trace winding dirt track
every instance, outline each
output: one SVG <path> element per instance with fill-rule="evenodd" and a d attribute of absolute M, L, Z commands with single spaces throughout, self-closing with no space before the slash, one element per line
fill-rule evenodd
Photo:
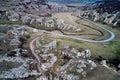
<path fill-rule="evenodd" d="M 40 35 L 36 37 L 30 42 L 29 47 L 33 56 L 34 56 L 37 61 L 37 67 L 39 72 L 41 72 L 41 68 L 40 67 L 41 63 L 41 59 L 40 58 L 35 52 L 35 48 L 34 43 L 41 35 Z"/>

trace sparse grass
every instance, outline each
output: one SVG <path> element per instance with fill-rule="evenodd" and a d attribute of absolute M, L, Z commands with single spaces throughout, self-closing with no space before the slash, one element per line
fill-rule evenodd
<path fill-rule="evenodd" d="M 48 37 L 50 36 L 44 35 L 44 37 L 39 39 L 40 43 L 42 43 L 44 45 L 49 43 L 53 41 L 51 38 Z M 43 39 L 45 40 L 42 40 Z"/>
<path fill-rule="evenodd" d="M 58 19 L 62 19 L 66 22 L 65 23 L 77 26 L 78 25 L 74 22 L 79 18 L 71 16 L 71 14 L 69 13 L 57 13 L 52 16 L 56 18 L 57 17 Z"/>
<path fill-rule="evenodd" d="M 13 24 L 24 25 L 24 23 L 20 21 L 12 21 L 4 20 L 0 20 L 0 24 Z"/>
<path fill-rule="evenodd" d="M 80 43 L 85 43 L 82 41 L 78 40 L 69 38 L 61 37 L 62 40 L 65 40 L 77 43 L 79 44 Z"/>
<path fill-rule="evenodd" d="M 119 56 L 120 56 L 120 41 L 116 40 L 114 40 L 110 42 L 109 43 L 108 49 L 109 47 L 113 53 Z"/>
<path fill-rule="evenodd" d="M 44 26 L 34 26 L 36 25 L 30 27 L 32 27 L 38 29 L 44 30 L 48 28 Z"/>

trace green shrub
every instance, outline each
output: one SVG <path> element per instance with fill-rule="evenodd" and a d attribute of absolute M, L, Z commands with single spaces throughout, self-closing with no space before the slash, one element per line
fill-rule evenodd
<path fill-rule="evenodd" d="M 120 56 L 120 41 L 118 40 L 112 40 L 114 41 L 110 41 L 108 45 L 108 46 L 112 51 L 113 53 L 119 56 Z"/>

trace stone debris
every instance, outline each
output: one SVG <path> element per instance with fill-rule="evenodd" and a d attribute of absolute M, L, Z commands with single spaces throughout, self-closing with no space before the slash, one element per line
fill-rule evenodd
<path fill-rule="evenodd" d="M 98 66 L 95 64 L 96 63 L 91 60 L 88 60 L 88 62 L 91 66 L 90 70 L 91 69 L 92 70 Z"/>
<path fill-rule="evenodd" d="M 28 70 L 29 66 L 28 62 L 30 62 L 28 61 L 32 59 L 23 59 L 19 57 L 1 57 L 0 60 L 0 62 L 6 61 L 9 62 L 20 63 L 24 63 L 22 65 L 17 68 L 13 68 L 8 71 L 2 71 L 0 75 L 0 78 L 6 78 L 4 79 L 11 78 L 9 79 L 20 78 L 24 78 L 29 76 L 29 71 Z"/>
<path fill-rule="evenodd" d="M 38 32 L 38 29 L 33 29 L 33 31 L 34 33 Z"/>
<path fill-rule="evenodd" d="M 55 21 L 51 19 L 52 20 L 48 20 L 45 22 L 45 26 L 52 28 L 55 27 Z"/>
<path fill-rule="evenodd" d="M 74 48 L 72 48 L 71 51 L 73 53 L 77 53 L 77 50 Z"/>
<path fill-rule="evenodd" d="M 60 76 L 64 77 L 63 78 L 63 79 L 70 80 L 78 80 L 80 77 L 81 74 L 81 77 L 86 77 L 87 73 L 87 71 L 89 71 L 95 69 L 97 66 L 94 61 L 90 60 L 91 54 L 90 50 L 87 49 L 81 52 L 77 52 L 79 51 L 74 48 L 70 49 L 68 46 L 68 48 L 64 48 L 64 51 L 62 51 L 62 55 L 65 55 L 70 57 L 71 56 L 75 56 L 77 57 L 69 60 L 68 61 L 68 62 L 63 65 L 60 69 Z M 67 79 L 69 74 L 70 74 L 71 71 L 77 74 L 80 74 L 78 75 L 71 74 L 71 78 Z M 75 78 L 78 77 L 78 79 Z"/>
<path fill-rule="evenodd" d="M 7 18 L 8 12 L 7 11 L 3 9 L 4 10 L 0 10 L 0 19 L 5 20 L 9 19 Z"/>
<path fill-rule="evenodd" d="M 82 29 L 78 28 L 75 26 L 68 24 L 64 23 L 64 20 L 60 19 L 58 19 L 56 20 L 57 26 L 57 28 L 61 30 L 68 30 L 76 32 L 80 32 L 81 30 Z"/>
<path fill-rule="evenodd" d="M 14 62 L 21 63 L 28 62 L 29 60 L 33 60 L 31 59 L 27 59 L 29 58 L 23 59 L 19 57 L 11 57 L 1 56 L 0 58 L 0 62 L 6 61 L 9 62 Z"/>
<path fill-rule="evenodd" d="M 41 76 L 35 80 L 48 80 L 48 78 L 44 75 L 42 76 Z"/>
<path fill-rule="evenodd" d="M 52 68 L 53 67 L 55 62 L 57 61 L 57 57 L 53 54 L 42 54 L 41 56 L 45 61 L 46 59 L 46 63 L 42 63 L 41 66 L 41 70 L 45 72 L 46 71 L 50 68 Z M 50 58 L 49 60 L 47 59 Z"/>
<path fill-rule="evenodd" d="M 27 14 L 29 15 L 22 16 L 21 21 L 24 23 L 29 24 L 32 19 L 32 15 L 31 14 Z"/>
<path fill-rule="evenodd" d="M 69 75 L 64 75 L 64 79 L 67 80 L 78 80 L 80 78 L 77 76 L 72 75 L 74 74 L 67 74 Z"/>
<path fill-rule="evenodd" d="M 119 24 L 120 20 L 119 22 L 120 17 L 119 14 L 120 16 L 120 11 L 115 12 L 110 14 L 106 12 L 102 13 L 100 13 L 94 10 L 89 10 L 83 11 L 81 10 L 76 12 L 78 13 L 77 17 L 79 15 L 80 16 L 91 19 L 94 21 L 99 21 L 113 26 L 119 26 Z"/>
<path fill-rule="evenodd" d="M 101 63 L 102 65 L 106 65 L 106 63 L 107 65 L 106 60 L 102 60 Z"/>
<path fill-rule="evenodd" d="M 12 39 L 10 43 L 11 46 L 18 46 L 20 43 L 20 41 L 16 39 Z"/>
<path fill-rule="evenodd" d="M 57 41 L 53 41 L 48 44 L 44 46 L 45 50 L 46 51 L 54 49 L 57 47 Z"/>
<path fill-rule="evenodd" d="M 85 52 L 87 58 L 90 58 L 91 57 L 91 53 L 89 49 L 86 49 Z"/>
<path fill-rule="evenodd" d="M 12 50 L 12 51 L 16 52 L 15 55 L 17 56 L 16 58 L 12 57 L 5 57 L 0 58 L 1 63 L 2 62 L 4 61 L 11 62 L 22 63 L 22 65 L 17 68 L 13 68 L 8 71 L 4 72 L 4 74 L 1 74 L 0 77 L 11 78 L 24 78 L 30 76 L 28 75 L 32 75 L 39 76 L 45 74 L 48 70 L 48 72 L 51 71 L 52 73 L 53 68 L 56 67 L 56 64 L 59 59 L 56 53 L 57 53 L 58 50 L 59 52 L 57 42 L 55 39 L 54 41 L 44 40 L 47 38 L 43 38 L 47 35 L 43 35 L 39 38 L 37 38 L 34 44 L 35 46 L 35 50 L 34 48 L 35 53 L 39 56 L 37 57 L 40 58 L 41 62 L 38 66 L 40 70 L 39 74 L 36 70 L 29 73 L 29 67 L 28 62 L 30 65 L 29 60 L 27 60 L 21 59 L 20 56 L 21 55 L 25 53 L 29 54 L 29 52 L 25 49 L 19 48 L 17 47 Z M 95 61 L 92 61 L 90 57 L 91 57 L 91 53 L 89 49 L 84 50 L 80 51 L 78 49 L 70 47 L 71 46 L 64 46 L 64 47 L 60 49 L 61 54 L 60 56 L 62 64 L 63 65 L 58 65 L 59 68 L 58 69 L 57 67 L 58 71 L 56 71 L 57 77 L 59 77 L 63 79 L 70 80 L 76 80 L 82 77 L 86 77 L 88 71 L 91 70 L 95 69 L 98 66 L 93 62 Z M 10 44 L 14 46 L 16 46 L 20 44 L 19 41 L 21 35 L 24 36 L 28 35 L 30 33 L 26 30 L 27 28 L 27 26 L 13 25 L 15 27 L 11 29 L 10 28 L 9 32 L 12 32 L 13 36 L 10 40 Z M 42 76 L 37 80 L 48 80 L 48 77 L 44 76 L 43 78 Z M 38 30 L 37 29 L 33 29 L 32 28 L 33 32 L 38 32 Z M 36 64 L 37 64 L 36 60 L 35 62 L 32 62 Z M 72 74 L 75 73 L 77 74 Z M 21 51 L 22 49 L 22 53 Z M 15 41 L 16 40 L 18 41 Z"/>
<path fill-rule="evenodd" d="M 39 40 L 38 38 L 36 41 L 36 47 L 38 48 L 42 46 L 42 45 Z"/>
<path fill-rule="evenodd" d="M 67 12 L 71 10 L 66 6 L 67 5 L 57 3 L 50 2 L 48 3 L 51 7 L 51 11 L 54 13 L 63 12 Z"/>
<path fill-rule="evenodd" d="M 112 25 L 116 26 L 120 23 L 120 19 L 119 19 Z"/>
<path fill-rule="evenodd" d="M 120 64 L 119 63 L 118 68 L 120 68 Z"/>
<path fill-rule="evenodd" d="M 26 24 L 31 25 L 33 25 L 43 27 L 43 26 L 49 28 L 55 29 L 56 27 L 61 30 L 65 30 L 69 31 L 80 32 L 81 30 L 82 29 L 78 28 L 75 26 L 68 24 L 64 23 L 64 20 L 60 19 L 53 18 L 43 17 L 41 15 L 41 17 L 37 15 L 31 14 L 24 14 L 24 15 L 18 12 L 12 11 L 11 11 L 6 12 L 8 13 L 7 18 L 11 21 L 21 21 Z"/>
<path fill-rule="evenodd" d="M 6 38 L 4 42 L 5 42 L 4 44 L 6 44 L 7 41 L 7 46 L 12 47 L 8 49 L 10 50 L 8 51 L 7 52 L 7 53 L 0 57 L 0 61 L 1 63 L 5 62 L 12 63 L 17 63 L 21 64 L 21 65 L 15 68 L 12 68 L 8 70 L 4 71 L 0 71 L 1 75 L 0 73 L 0 78 L 10 79 L 19 78 L 25 78 L 29 76 L 29 61 L 33 61 L 32 59 L 26 58 L 21 58 L 23 54 L 28 54 L 28 51 L 27 50 L 20 47 L 19 44 L 20 46 L 23 42 L 20 40 L 21 36 L 27 38 L 28 34 L 28 31 L 26 30 L 26 26 L 16 25 L 2 25 L 0 26 L 7 27 L 8 27 L 8 30 L 6 30 L 6 37 L 9 39 L 6 41 Z M 18 20 L 16 18 L 16 16 L 11 16 L 11 13 L 9 16 L 9 19 L 13 20 L 14 21 Z M 13 57 L 14 55 L 17 57 Z M 12 56 L 12 57 L 8 57 L 11 56 Z"/>
<path fill-rule="evenodd" d="M 36 21 L 36 25 L 40 26 L 44 25 L 45 18 L 43 17 L 39 17 L 41 18 L 37 18 Z"/>
<path fill-rule="evenodd" d="M 92 15 L 96 16 L 94 17 L 94 21 L 100 21 L 100 14 L 96 12 Z"/>
<path fill-rule="evenodd" d="M 8 71 L 3 71 L 1 75 L 0 73 L 0 78 L 8 78 L 6 79 L 10 78 L 12 79 L 15 78 L 24 78 L 29 76 L 29 73 L 27 69 L 28 65 L 25 63 L 23 64 L 19 67 L 18 68 L 14 68 Z"/>
<path fill-rule="evenodd" d="M 12 11 L 11 11 L 9 12 L 8 13 L 8 19 L 11 21 L 19 21 L 20 19 L 20 14 L 16 12 Z"/>

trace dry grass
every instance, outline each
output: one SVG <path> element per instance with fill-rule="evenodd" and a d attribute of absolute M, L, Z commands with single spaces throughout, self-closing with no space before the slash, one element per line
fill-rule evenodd
<path fill-rule="evenodd" d="M 78 18 L 73 16 L 72 17 L 70 13 L 55 13 L 57 14 L 53 14 L 53 17 L 60 19 L 63 19 L 66 23 L 70 24 L 77 25 L 74 21 L 78 20 Z"/>

